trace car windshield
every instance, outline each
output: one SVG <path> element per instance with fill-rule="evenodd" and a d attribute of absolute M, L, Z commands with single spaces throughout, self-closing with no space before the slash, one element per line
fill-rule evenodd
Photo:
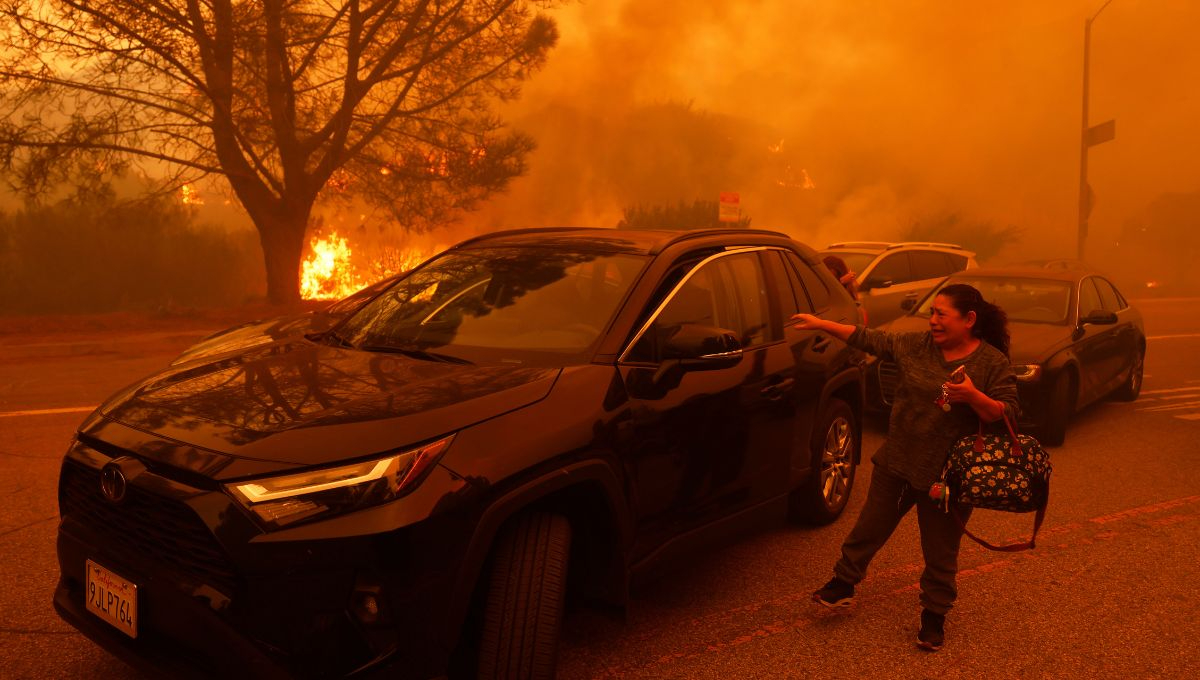
<path fill-rule="evenodd" d="M 1022 322 L 1056 324 L 1066 324 L 1069 319 L 1071 283 L 1064 281 L 1024 278 L 981 277 L 977 278 L 954 277 L 944 282 L 940 288 L 950 284 L 968 284 L 979 290 L 985 299 L 1002 308 L 1011 322 Z M 937 292 L 927 296 L 913 314 L 928 317 L 930 313 L 929 309 Z"/>
<path fill-rule="evenodd" d="M 844 251 L 823 251 L 819 254 L 821 258 L 831 255 L 841 258 L 855 274 L 861 274 L 864 270 L 878 255 L 874 253 L 845 252 Z"/>
<path fill-rule="evenodd" d="M 538 355 L 572 355 L 584 351 L 597 340 L 647 260 L 644 256 L 542 247 L 499 247 L 450 251 L 434 259 L 402 279 L 346 320 L 337 330 L 340 339 L 353 346 L 374 351 L 415 351 L 475 360 L 526 361 Z"/>

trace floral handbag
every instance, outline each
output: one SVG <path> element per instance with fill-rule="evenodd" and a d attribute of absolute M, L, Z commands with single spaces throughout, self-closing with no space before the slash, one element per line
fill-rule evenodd
<path fill-rule="evenodd" d="M 983 434 L 981 422 L 979 433 L 961 438 L 952 446 L 943 469 L 941 480 L 931 488 L 930 495 L 944 505 L 969 537 L 988 549 L 1011 552 L 1034 548 L 1037 534 L 1043 521 L 1048 503 L 1051 466 L 1049 456 L 1034 437 L 1017 434 L 1006 414 L 1003 418 L 1009 435 Z M 1002 546 L 995 546 L 977 537 L 967 530 L 954 508 L 955 502 L 979 508 L 1020 513 L 1035 512 L 1033 536 L 1028 541 Z"/>

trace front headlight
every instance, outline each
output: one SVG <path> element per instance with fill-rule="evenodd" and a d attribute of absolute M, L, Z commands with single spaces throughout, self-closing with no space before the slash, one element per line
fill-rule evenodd
<path fill-rule="evenodd" d="M 319 516 L 349 512 L 394 500 L 411 490 L 424 474 L 448 448 L 455 436 L 451 435 L 432 443 L 385 457 L 338 467 L 227 484 L 225 488 L 236 500 L 269 526 L 280 527 Z"/>
<path fill-rule="evenodd" d="M 1021 382 L 1033 382 L 1038 380 L 1042 374 L 1042 366 L 1038 364 L 1024 364 L 1020 365 L 1015 365 L 1012 367 L 1017 380 Z"/>

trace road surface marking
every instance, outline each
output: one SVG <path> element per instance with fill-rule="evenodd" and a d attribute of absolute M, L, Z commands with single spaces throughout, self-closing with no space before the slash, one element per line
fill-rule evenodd
<path fill-rule="evenodd" d="M 1152 394 L 1161 394 L 1181 392 L 1188 392 L 1200 390 L 1200 387 L 1188 387 L 1184 388 L 1176 388 L 1152 390 L 1143 390 L 1139 393 L 1143 395 Z"/>
<path fill-rule="evenodd" d="M 1137 409 L 1138 411 L 1151 412 L 1158 412 L 1171 410 L 1188 409 L 1200 406 L 1200 401 L 1193 401 L 1182 403 L 1148 407 Z"/>
<path fill-rule="evenodd" d="M 1147 336 L 1146 340 L 1171 339 L 1200 338 L 1200 333 L 1195 334 L 1175 334 L 1152 336 Z"/>
<path fill-rule="evenodd" d="M 1200 389 L 1192 390 L 1185 393 L 1177 394 L 1169 394 L 1138 399 L 1140 401 L 1161 401 L 1193 398 L 1200 397 Z"/>
<path fill-rule="evenodd" d="M 8 412 L 0 412 L 0 418 L 59 414 L 89 412 L 95 410 L 98 406 L 83 406 L 81 407 L 74 407 L 50 409 L 14 411 Z"/>

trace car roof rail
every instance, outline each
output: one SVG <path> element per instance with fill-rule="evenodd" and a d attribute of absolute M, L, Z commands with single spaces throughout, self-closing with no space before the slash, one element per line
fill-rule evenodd
<path fill-rule="evenodd" d="M 863 241 L 859 242 L 840 242 L 827 245 L 825 249 L 848 248 L 860 248 L 885 249 L 893 245 L 893 242 L 869 241 Z"/>
<path fill-rule="evenodd" d="M 585 230 L 591 230 L 600 231 L 604 228 L 594 227 L 582 227 L 559 226 L 555 227 L 541 227 L 503 230 L 479 234 L 464 240 L 451 248 L 457 248 L 483 240 L 487 240 L 502 236 L 536 233 L 546 233 Z"/>
<path fill-rule="evenodd" d="M 919 247 L 937 247 L 960 250 L 966 250 L 963 246 L 955 244 L 934 242 L 899 242 L 888 246 L 888 250 L 901 247 L 910 247 L 914 246 Z"/>
<path fill-rule="evenodd" d="M 710 236 L 735 234 L 740 235 L 747 235 L 781 237 L 791 239 L 792 237 L 782 232 L 760 229 L 738 228 L 712 228 L 709 229 L 681 230 L 678 235 L 671 238 L 658 249 L 660 251 L 669 245 L 692 239 L 702 238 Z"/>

